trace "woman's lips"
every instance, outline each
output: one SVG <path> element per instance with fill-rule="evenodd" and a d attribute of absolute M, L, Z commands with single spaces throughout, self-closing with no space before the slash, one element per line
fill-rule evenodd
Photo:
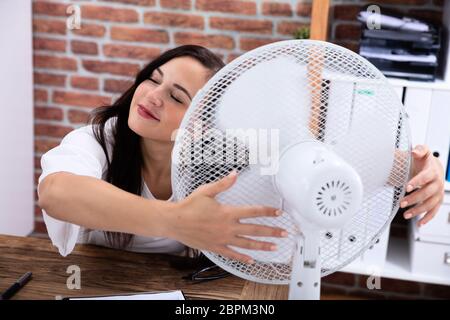
<path fill-rule="evenodd" d="M 158 121 L 160 121 L 152 112 L 143 106 L 139 104 L 138 105 L 137 111 L 140 116 L 146 119 L 150 119 Z"/>

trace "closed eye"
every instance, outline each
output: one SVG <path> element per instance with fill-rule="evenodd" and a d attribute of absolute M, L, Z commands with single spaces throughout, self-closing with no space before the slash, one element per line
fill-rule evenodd
<path fill-rule="evenodd" d="M 150 81 L 156 84 L 161 84 L 159 82 L 152 78 L 149 78 Z"/>
<path fill-rule="evenodd" d="M 177 102 L 178 103 L 183 104 L 183 103 L 179 98 L 178 100 L 175 96 L 171 95 L 171 98 Z"/>

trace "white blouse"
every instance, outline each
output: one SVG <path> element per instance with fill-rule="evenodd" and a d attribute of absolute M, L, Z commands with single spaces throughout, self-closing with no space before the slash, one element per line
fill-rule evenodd
<path fill-rule="evenodd" d="M 50 150 L 42 156 L 41 161 L 42 173 L 39 178 L 38 184 L 49 174 L 63 171 L 81 175 L 94 177 L 100 179 L 104 179 L 107 167 L 107 161 L 103 150 L 93 134 L 92 126 L 90 125 L 76 129 L 65 136 L 60 145 Z M 76 243 L 86 243 L 104 246 L 110 246 L 105 238 L 103 231 L 97 230 L 87 230 L 81 226 L 56 219 L 50 216 L 42 209 L 43 216 L 48 232 L 50 238 L 54 246 L 58 248 L 59 252 L 62 256 L 66 256 L 71 253 L 74 248 Z M 186 247 L 181 243 L 168 238 L 158 237 L 144 237 L 135 235 L 133 241 L 126 250 L 137 252 L 151 252 L 181 254 Z M 110 143 L 112 124 L 117 118 L 111 118 L 105 125 L 105 137 Z M 141 196 L 148 199 L 155 199 L 144 181 Z M 109 155 L 111 155 L 111 146 L 109 143 L 107 150 Z M 168 201 L 172 201 L 172 197 Z"/>

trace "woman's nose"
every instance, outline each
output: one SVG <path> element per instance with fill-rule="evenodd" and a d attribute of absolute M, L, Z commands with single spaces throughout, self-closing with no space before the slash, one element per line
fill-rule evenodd
<path fill-rule="evenodd" d="M 146 97 L 147 101 L 156 107 L 161 107 L 163 103 L 162 94 L 164 93 L 160 90 L 157 89 L 147 92 Z"/>

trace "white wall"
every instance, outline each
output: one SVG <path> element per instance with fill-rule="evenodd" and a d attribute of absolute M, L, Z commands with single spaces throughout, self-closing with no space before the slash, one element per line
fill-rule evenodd
<path fill-rule="evenodd" d="M 27 235 L 33 230 L 34 218 L 34 204 L 33 170 L 34 166 L 33 151 L 33 83 L 32 54 L 32 27 L 31 0 L 0 0 L 0 153 L 0 234 Z"/>

